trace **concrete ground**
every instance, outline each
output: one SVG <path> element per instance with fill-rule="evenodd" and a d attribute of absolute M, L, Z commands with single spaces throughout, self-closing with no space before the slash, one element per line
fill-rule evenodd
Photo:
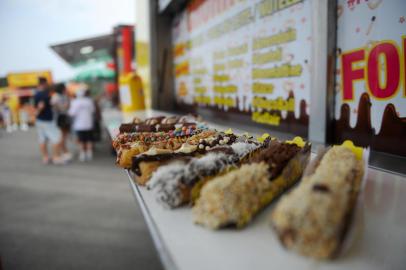
<path fill-rule="evenodd" d="M 110 155 L 107 141 L 97 146 L 94 161 L 84 164 L 76 161 L 66 166 L 41 165 L 35 131 L 24 132 L 18 131 L 8 135 L 0 129 L 0 270 L 32 269 L 162 269 L 154 247 L 138 205 L 134 200 L 124 172 L 114 166 L 114 158 Z"/>

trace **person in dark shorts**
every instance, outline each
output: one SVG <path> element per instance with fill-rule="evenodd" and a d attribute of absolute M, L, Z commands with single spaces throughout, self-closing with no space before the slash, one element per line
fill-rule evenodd
<path fill-rule="evenodd" d="M 83 131 L 76 131 L 76 135 L 77 135 L 79 141 L 85 143 L 92 143 L 94 139 L 93 132 L 93 130 L 87 130 Z"/>
<path fill-rule="evenodd" d="M 69 98 L 66 93 L 66 88 L 64 83 L 59 83 L 53 86 L 53 93 L 51 99 L 51 103 L 53 106 L 54 111 L 56 115 L 56 123 L 62 134 L 60 146 L 61 146 L 62 156 L 67 160 L 72 160 L 72 154 L 68 151 L 67 144 L 68 137 L 69 137 L 71 122 L 70 118 L 68 114 L 69 102 Z"/>
<path fill-rule="evenodd" d="M 93 156 L 93 138 L 94 118 L 95 108 L 93 100 L 90 98 L 89 91 L 84 89 L 76 91 L 76 98 L 71 102 L 70 107 L 68 113 L 72 118 L 73 122 L 72 127 L 76 134 L 77 135 L 80 147 L 79 158 L 80 162 L 88 161 L 92 160 Z"/>

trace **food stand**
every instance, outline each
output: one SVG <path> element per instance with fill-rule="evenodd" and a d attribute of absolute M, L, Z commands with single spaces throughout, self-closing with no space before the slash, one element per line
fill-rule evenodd
<path fill-rule="evenodd" d="M 39 70 L 37 71 L 19 72 L 15 72 L 7 74 L 7 90 L 3 92 L 3 96 L 8 98 L 9 102 L 9 107 L 11 108 L 13 121 L 12 121 L 15 125 L 20 124 L 23 126 L 29 124 L 33 125 L 35 122 L 35 109 L 33 105 L 33 101 L 34 91 L 38 85 L 38 78 L 42 77 L 47 79 L 49 83 L 53 82 L 52 72 L 48 70 Z"/>
<path fill-rule="evenodd" d="M 130 186 L 141 208 L 165 269 L 404 269 L 406 251 L 404 198 L 403 193 L 406 189 L 404 141 L 406 137 L 404 85 L 404 19 L 402 13 L 406 6 L 402 1 L 256 1 L 138 1 L 147 11 L 148 32 L 152 109 L 126 115 L 105 111 L 106 125 L 114 138 L 121 122 L 130 122 L 133 116 L 141 118 L 190 112 L 201 114 L 212 127 L 222 131 L 232 127 L 235 133 L 260 135 L 265 131 L 281 139 L 289 139 L 298 134 L 313 143 L 313 159 L 317 146 L 341 143 L 344 139 L 351 139 L 356 145 L 369 146 L 372 150 L 365 180 L 347 240 L 339 257 L 330 261 L 319 261 L 300 256 L 283 248 L 270 226 L 269 217 L 276 203 L 269 205 L 243 230 L 229 229 L 214 231 L 193 224 L 190 209 L 186 207 L 170 210 L 162 207 L 150 191 L 134 183 L 134 176 L 129 171 Z"/>

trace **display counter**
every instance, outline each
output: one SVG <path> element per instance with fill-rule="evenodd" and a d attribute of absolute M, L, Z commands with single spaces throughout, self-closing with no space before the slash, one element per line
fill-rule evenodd
<path fill-rule="evenodd" d="M 270 227 L 269 217 L 275 202 L 268 206 L 244 229 L 225 229 L 218 231 L 213 231 L 193 224 L 191 208 L 187 207 L 172 210 L 166 209 L 157 203 L 153 194 L 144 187 L 137 186 L 132 179 L 131 171 L 127 173 L 129 178 L 130 186 L 142 211 L 157 250 L 165 269 L 277 269 L 397 269 L 403 269 L 406 264 L 406 236 L 405 232 L 406 224 L 406 212 L 404 208 L 406 204 L 406 177 L 370 167 L 364 189 L 360 197 L 360 202 L 347 240 L 350 240 L 340 256 L 336 259 L 331 261 L 316 261 L 285 250 Z M 120 123 L 128 121 L 135 116 L 142 118 L 169 114 L 161 111 L 148 110 L 133 114 L 123 115 L 116 111 L 105 111 L 103 116 L 105 125 L 113 138 L 116 134 Z M 228 127 L 208 124 L 213 127 L 222 130 L 233 128 L 232 123 Z M 232 129 L 236 133 L 241 133 L 245 131 Z"/>

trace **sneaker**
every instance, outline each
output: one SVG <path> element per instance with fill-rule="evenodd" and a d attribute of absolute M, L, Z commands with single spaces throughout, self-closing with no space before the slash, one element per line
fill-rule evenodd
<path fill-rule="evenodd" d="M 73 157 L 71 153 L 67 152 L 63 154 L 62 153 L 62 158 L 67 162 L 71 161 Z"/>
<path fill-rule="evenodd" d="M 28 125 L 26 124 L 21 124 L 20 129 L 23 131 L 28 131 L 29 129 Z"/>
<path fill-rule="evenodd" d="M 87 150 L 85 154 L 86 158 L 87 161 L 91 161 L 93 158 L 93 151 L 91 150 Z"/>
<path fill-rule="evenodd" d="M 79 161 L 81 162 L 85 162 L 86 160 L 86 153 L 82 151 L 80 151 L 79 156 Z"/>
<path fill-rule="evenodd" d="M 52 160 L 52 164 L 57 165 L 65 165 L 66 163 L 66 161 L 61 157 L 57 158 L 53 158 Z"/>
<path fill-rule="evenodd" d="M 42 158 L 42 162 L 45 166 L 46 165 L 50 164 L 50 160 L 49 157 L 44 157 Z"/>

